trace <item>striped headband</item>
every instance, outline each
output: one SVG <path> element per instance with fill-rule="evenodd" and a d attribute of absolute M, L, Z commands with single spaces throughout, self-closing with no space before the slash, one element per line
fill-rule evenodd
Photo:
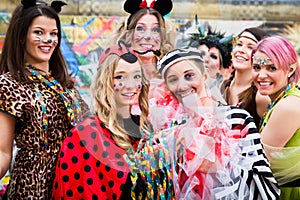
<path fill-rule="evenodd" d="M 165 74 L 165 73 L 169 67 L 173 65 L 175 63 L 184 60 L 198 60 L 202 62 L 203 62 L 203 59 L 198 49 L 196 48 L 188 47 L 190 48 L 175 49 L 170 51 L 158 61 L 157 65 L 157 69 L 161 74 L 163 78 Z"/>

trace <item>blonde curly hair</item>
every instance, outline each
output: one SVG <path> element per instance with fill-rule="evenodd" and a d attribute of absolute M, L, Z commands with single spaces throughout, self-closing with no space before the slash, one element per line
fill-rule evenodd
<path fill-rule="evenodd" d="M 103 63 L 99 65 L 95 79 L 91 85 L 91 89 L 95 102 L 95 111 L 102 122 L 110 131 L 114 140 L 119 147 L 126 149 L 132 147 L 129 136 L 125 129 L 124 130 L 123 124 L 118 121 L 117 109 L 114 97 L 114 90 L 113 86 L 114 76 L 114 72 L 118 63 L 121 58 L 115 54 L 111 54 L 105 59 Z M 148 101 L 149 81 L 145 79 L 142 69 L 142 85 L 141 91 L 138 98 L 139 102 L 139 106 L 141 111 L 140 122 L 140 130 L 149 130 L 148 113 L 149 115 Z"/>

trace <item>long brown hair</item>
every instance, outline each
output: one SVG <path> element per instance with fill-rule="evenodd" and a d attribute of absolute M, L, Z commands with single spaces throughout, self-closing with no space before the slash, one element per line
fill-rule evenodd
<path fill-rule="evenodd" d="M 70 89 L 74 85 L 68 73 L 66 63 L 63 57 L 60 49 L 61 39 L 62 34 L 61 31 L 61 25 L 59 17 L 56 11 L 51 7 L 47 5 L 39 5 L 33 6 L 26 8 L 21 4 L 16 7 L 13 13 L 10 22 L 5 38 L 0 59 L 0 74 L 10 72 L 13 77 L 18 81 L 30 81 L 25 74 L 25 66 L 26 62 L 25 57 L 25 49 L 27 38 L 27 34 L 32 22 L 36 17 L 40 16 L 44 16 L 55 20 L 58 31 L 58 42 L 56 47 L 49 61 L 49 66 L 53 77 L 65 87 Z"/>
<path fill-rule="evenodd" d="M 249 88 L 242 92 L 238 95 L 239 102 L 244 102 L 245 105 L 247 105 L 252 101 L 254 100 L 255 102 L 255 97 L 253 97 L 253 94 L 256 93 L 257 90 L 253 84 L 249 87 Z M 252 28 L 247 28 L 242 31 L 238 36 L 239 38 L 244 32 L 248 32 L 254 36 L 258 42 L 264 38 L 269 36 L 269 34 L 267 32 L 260 28 L 256 27 L 250 27 Z"/>

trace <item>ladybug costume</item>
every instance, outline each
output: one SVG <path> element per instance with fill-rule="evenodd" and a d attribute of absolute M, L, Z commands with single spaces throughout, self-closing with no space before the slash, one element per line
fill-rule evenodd
<path fill-rule="evenodd" d="M 147 138 L 143 138 L 140 129 L 140 115 L 132 115 L 127 119 L 122 119 L 123 128 L 128 134 L 132 148 L 124 149 L 117 145 L 112 136 L 114 135 L 106 126 L 97 115 L 90 115 L 74 127 L 63 142 L 59 153 L 58 158 L 52 196 L 53 199 L 149 199 L 171 199 L 173 195 L 173 188 L 170 171 L 170 164 L 167 159 L 168 151 L 164 148 L 163 143 L 158 144 L 152 137 Z M 110 47 L 104 51 L 100 58 L 99 67 L 110 54 L 116 54 L 122 59 L 130 63 L 135 63 L 137 58 L 129 46 L 122 41 L 116 45 Z"/>
<path fill-rule="evenodd" d="M 80 123 L 70 131 L 61 148 L 59 155 L 59 159 L 57 164 L 56 175 L 54 182 L 53 194 L 53 199 L 75 199 L 127 199 L 130 197 L 131 187 L 130 178 L 129 176 L 130 170 L 123 157 L 126 151 L 116 145 L 114 141 L 110 136 L 110 132 L 104 125 L 96 115 L 91 115 Z M 139 186 L 136 190 L 139 190 L 143 186 Z M 137 118 L 132 120 L 136 121 L 139 117 L 133 116 Z M 138 140 L 132 139 L 133 143 Z"/>

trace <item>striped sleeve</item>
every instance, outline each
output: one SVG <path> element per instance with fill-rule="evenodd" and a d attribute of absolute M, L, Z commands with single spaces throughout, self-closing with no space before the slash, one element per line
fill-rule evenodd
<path fill-rule="evenodd" d="M 261 143 L 260 135 L 252 117 L 248 112 L 237 107 L 231 107 L 227 112 L 227 119 L 232 129 L 240 129 L 241 131 L 242 142 L 240 146 L 241 146 L 242 159 L 240 161 L 242 168 L 242 173 L 243 179 L 247 179 L 246 183 L 241 181 L 239 187 L 239 191 L 244 191 L 245 189 L 249 189 L 249 199 L 276 199 L 279 197 L 280 191 L 279 187 L 272 173 L 270 168 L 270 164 L 265 154 L 263 147 Z"/>

